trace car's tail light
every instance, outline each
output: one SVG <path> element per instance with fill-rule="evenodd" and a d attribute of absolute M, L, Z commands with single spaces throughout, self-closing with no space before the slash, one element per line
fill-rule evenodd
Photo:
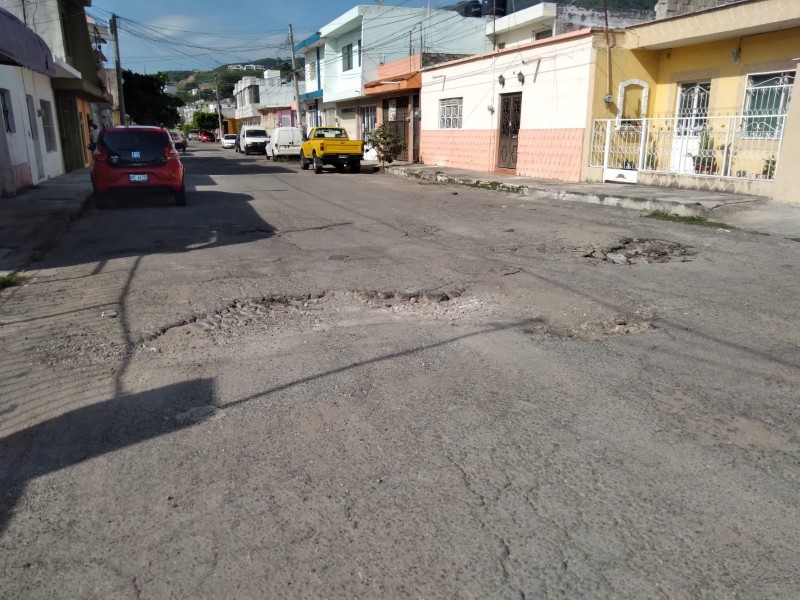
<path fill-rule="evenodd" d="M 94 149 L 92 154 L 94 162 L 106 162 L 108 156 L 104 150 L 99 146 Z"/>
<path fill-rule="evenodd" d="M 324 152 L 325 150 L 325 145 L 323 141 L 321 144 L 320 142 L 320 151 Z"/>
<path fill-rule="evenodd" d="M 174 147 L 171 146 L 165 149 L 165 155 L 168 161 L 169 160 L 180 160 L 180 156 L 178 152 Z"/>

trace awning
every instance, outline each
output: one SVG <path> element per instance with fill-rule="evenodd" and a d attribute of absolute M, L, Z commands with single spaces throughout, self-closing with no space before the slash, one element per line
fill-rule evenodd
<path fill-rule="evenodd" d="M 323 90 L 320 89 L 300 95 L 300 100 L 310 100 L 324 97 L 323 96 Z"/>
<path fill-rule="evenodd" d="M 52 52 L 44 41 L 15 16 L 6 10 L 0 7 L 0 64 L 9 64 L 23 67 L 51 77 L 56 75 L 55 67 L 52 58 Z"/>

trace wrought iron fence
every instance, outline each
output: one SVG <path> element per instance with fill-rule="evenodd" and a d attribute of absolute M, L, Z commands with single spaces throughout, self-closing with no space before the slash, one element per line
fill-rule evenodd
<path fill-rule="evenodd" d="M 633 120 L 594 120 L 589 165 L 615 169 L 626 169 L 648 172 L 751 179 L 773 179 L 780 154 L 786 116 L 785 112 L 766 115 L 705 116 L 690 127 L 682 117 L 656 117 Z M 761 126 L 768 123 L 769 127 L 754 127 L 754 117 Z"/>

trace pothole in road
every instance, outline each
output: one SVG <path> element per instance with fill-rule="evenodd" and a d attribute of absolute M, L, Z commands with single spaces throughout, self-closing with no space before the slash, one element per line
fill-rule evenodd
<path fill-rule="evenodd" d="M 652 315 L 637 312 L 631 315 L 603 318 L 588 319 L 575 322 L 552 322 L 538 321 L 522 329 L 523 333 L 534 336 L 552 339 L 584 341 L 597 341 L 620 336 L 642 334 L 656 329 Z"/>
<path fill-rule="evenodd" d="M 211 333 L 233 330 L 242 326 L 265 324 L 276 324 L 289 319 L 298 330 L 319 328 L 343 318 L 349 313 L 364 311 L 384 311 L 388 313 L 412 312 L 416 315 L 439 315 L 453 311 L 463 312 L 469 308 L 480 309 L 482 305 L 478 300 L 455 303 L 464 290 L 455 289 L 446 291 L 341 291 L 295 296 L 277 296 L 235 302 L 211 314 L 165 326 L 144 337 L 144 341 L 151 341 L 176 328 L 186 327 L 196 331 Z"/>
<path fill-rule="evenodd" d="M 581 257 L 618 265 L 623 265 L 643 263 L 665 263 L 670 261 L 674 258 L 684 262 L 690 262 L 697 253 L 695 248 L 676 242 L 639 238 L 627 238 L 620 238 L 618 243 L 607 245 L 599 245 L 582 249 Z"/>

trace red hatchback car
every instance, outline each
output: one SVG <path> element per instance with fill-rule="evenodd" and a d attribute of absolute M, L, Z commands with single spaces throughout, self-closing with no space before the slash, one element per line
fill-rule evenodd
<path fill-rule="evenodd" d="M 200 141 L 203 142 L 213 142 L 215 141 L 215 137 L 213 133 L 204 131 L 205 132 L 201 132 L 200 137 Z"/>
<path fill-rule="evenodd" d="M 105 128 L 100 132 L 97 143 L 91 146 L 94 160 L 91 170 L 91 179 L 94 191 L 95 203 L 98 208 L 107 208 L 109 193 L 131 191 L 137 189 L 167 192 L 174 195 L 176 205 L 183 206 L 187 203 L 184 179 L 184 168 L 167 130 L 159 127 L 139 126 Z"/>

